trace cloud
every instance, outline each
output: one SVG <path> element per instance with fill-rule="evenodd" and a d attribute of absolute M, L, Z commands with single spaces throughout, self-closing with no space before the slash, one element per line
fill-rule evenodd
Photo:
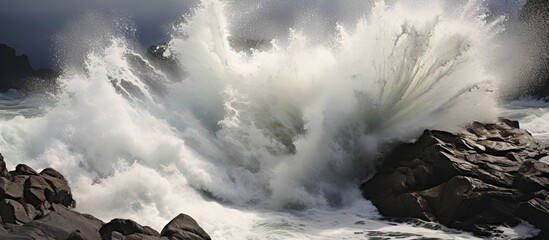
<path fill-rule="evenodd" d="M 0 42 L 6 43 L 16 49 L 19 54 L 25 54 L 29 56 L 34 68 L 51 67 L 52 63 L 50 58 L 53 47 L 52 37 L 70 23 L 82 15 L 93 12 L 123 17 L 129 17 L 136 25 L 138 41 L 143 45 L 149 45 L 166 37 L 166 32 L 163 28 L 172 22 L 177 20 L 192 7 L 196 5 L 196 1 L 168 0 L 157 1 L 143 0 L 28 0 L 0 0 Z"/>
<path fill-rule="evenodd" d="M 28 54 L 34 67 L 48 67 L 52 65 L 50 58 L 53 44 L 52 37 L 71 22 L 88 13 L 98 13 L 105 15 L 117 16 L 130 19 L 137 28 L 137 39 L 144 47 L 167 38 L 166 32 L 164 28 L 172 22 L 180 20 L 181 16 L 197 4 L 200 0 L 164 0 L 160 1 L 144 0 L 0 0 L 0 41 L 16 48 L 19 54 Z M 290 27 L 310 33 L 334 33 L 336 23 L 352 27 L 358 18 L 369 12 L 374 1 L 368 0 L 224 0 L 229 6 L 228 11 L 231 26 L 234 35 L 262 38 L 273 38 L 286 35 Z M 524 0 L 485 0 L 488 7 L 498 14 L 507 14 L 517 9 L 523 4 Z M 408 1 L 386 0 L 389 5 L 398 2 L 402 4 L 425 4 L 431 0 L 418 0 Z M 467 1 L 444 1 L 449 4 L 462 3 Z"/>

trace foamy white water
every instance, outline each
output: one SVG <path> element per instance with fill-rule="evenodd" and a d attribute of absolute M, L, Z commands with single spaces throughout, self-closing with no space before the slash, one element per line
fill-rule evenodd
<path fill-rule="evenodd" d="M 144 58 L 125 34 L 127 25 L 98 27 L 94 17 L 80 23 L 91 27 L 72 27 L 64 36 L 78 36 L 84 40 L 98 35 L 94 29 L 101 29 L 101 36 L 92 46 L 80 45 L 77 53 L 66 52 L 65 71 L 60 78 L 62 89 L 55 104 L 38 116 L 0 119 L 0 149 L 11 168 L 19 161 L 39 169 L 52 166 L 68 178 L 77 202 L 77 210 L 91 213 L 105 220 L 117 217 L 129 218 L 158 229 L 181 211 L 193 216 L 214 239 L 357 239 L 394 234 L 412 239 L 422 235 L 427 237 L 473 239 L 472 235 L 437 227 L 427 228 L 381 221 L 374 207 L 360 196 L 358 185 L 373 172 L 376 157 L 388 142 L 412 139 L 425 128 L 454 129 L 472 120 L 489 121 L 500 114 L 495 99 L 500 82 L 489 67 L 491 56 L 496 51 L 503 18 L 487 17 L 482 1 L 469 1 L 453 6 L 437 1 L 421 4 L 386 4 L 381 0 L 351 27 L 334 26 L 338 34 L 322 43 L 309 40 L 308 35 L 298 30 L 291 30 L 288 39 L 273 41 L 270 49 L 248 54 L 231 49 L 228 39 L 231 35 L 225 3 L 215 0 L 203 0 L 198 8 L 173 30 L 167 53 L 185 70 L 184 79 L 172 79 Z M 531 234 L 530 227 L 507 229 L 508 236 Z"/>

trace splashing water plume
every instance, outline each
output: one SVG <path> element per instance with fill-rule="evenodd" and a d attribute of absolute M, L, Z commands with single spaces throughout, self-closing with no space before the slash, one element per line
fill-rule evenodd
<path fill-rule="evenodd" d="M 246 169 L 245 174 L 231 174 L 230 179 L 236 183 L 264 181 L 254 195 L 280 206 L 289 203 L 308 206 L 322 206 L 333 202 L 343 187 L 356 188 L 357 181 L 366 174 L 374 159 L 378 143 L 409 137 L 425 127 L 436 125 L 440 127 L 459 125 L 460 121 L 486 117 L 487 109 L 493 109 L 493 96 L 488 92 L 495 87 L 491 78 L 484 68 L 483 57 L 493 34 L 499 30 L 497 22 L 486 23 L 482 15 L 468 15 L 467 11 L 475 6 L 464 6 L 465 13 L 457 19 L 447 19 L 438 11 L 416 14 L 399 6 L 390 8 L 382 2 L 376 4 L 370 16 L 359 20 L 354 30 L 349 31 L 340 26 L 338 41 L 332 46 L 312 45 L 307 42 L 307 37 L 297 31 L 291 31 L 286 47 L 273 42 L 273 49 L 248 56 L 230 49 L 228 39 L 229 35 L 220 2 L 203 2 L 192 18 L 176 27 L 175 37 L 169 44 L 170 51 L 188 70 L 189 78 L 178 92 L 208 131 L 216 132 L 214 142 L 225 155 L 219 163 L 225 169 L 237 167 Z M 465 105 L 472 115 L 460 116 Z M 217 196 L 234 202 L 230 196 Z"/>
<path fill-rule="evenodd" d="M 450 130 L 473 119 L 488 120 L 497 115 L 495 95 L 499 84 L 487 69 L 487 56 L 495 50 L 494 43 L 502 27 L 503 18 L 487 19 L 480 1 L 469 1 L 453 11 L 437 0 L 421 6 L 390 5 L 378 0 L 369 14 L 359 19 L 353 27 L 337 26 L 337 37 L 322 44 L 311 41 L 303 31 L 291 30 L 286 41 L 272 41 L 269 49 L 248 54 L 231 49 L 229 25 L 223 1 L 203 0 L 190 16 L 174 28 L 164 56 L 175 59 L 184 70 L 183 79 L 172 79 L 139 53 L 123 35 L 111 32 L 103 47 L 85 50 L 84 68 L 66 68 L 61 78 L 63 92 L 54 106 L 41 116 L 32 118 L 16 117 L 10 120 L 0 120 L 1 152 L 14 162 L 25 162 L 37 167 L 53 167 L 64 173 L 72 184 L 79 208 L 106 219 L 116 216 L 130 217 L 157 228 L 179 212 L 186 212 L 199 220 L 215 239 L 240 239 L 252 237 L 267 226 L 257 227 L 268 216 L 282 216 L 278 209 L 333 209 L 347 213 L 345 209 L 360 211 L 371 217 L 377 216 L 361 198 L 357 186 L 363 178 L 372 173 L 376 158 L 383 146 L 394 141 L 412 139 L 426 127 L 436 127 Z M 265 211 L 236 210 L 251 206 Z M 220 213 L 228 219 L 219 220 Z M 288 238 L 304 236 L 289 234 Z"/>

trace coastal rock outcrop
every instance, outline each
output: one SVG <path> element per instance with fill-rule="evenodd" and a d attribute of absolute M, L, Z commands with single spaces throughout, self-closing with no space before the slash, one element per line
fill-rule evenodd
<path fill-rule="evenodd" d="M 203 230 L 193 218 L 185 214 L 179 214 L 165 226 L 161 232 L 161 236 L 166 237 L 170 239 L 210 239 L 209 235 Z"/>
<path fill-rule="evenodd" d="M 466 230 L 482 236 L 492 236 L 497 233 L 494 226 L 502 225 L 515 226 L 523 219 L 541 230 L 538 236 L 541 239 L 549 239 L 549 165 L 538 160 L 549 155 L 548 147 L 536 140 L 526 130 L 520 129 L 518 122 L 502 119 L 497 122 L 489 125 L 475 122 L 467 127 L 466 131 L 456 134 L 442 131 L 426 130 L 415 143 L 401 144 L 386 155 L 376 174 L 369 180 L 361 185 L 363 196 L 374 204 L 382 215 L 389 217 L 404 218 L 417 218 L 429 221 L 437 221 L 449 227 Z"/>
<path fill-rule="evenodd" d="M 19 164 L 14 171 L 8 171 L 2 155 L 0 153 L 0 239 L 13 240 L 91 240 L 97 239 L 120 240 L 211 240 L 210 236 L 190 216 L 183 214 L 178 215 L 165 226 L 161 233 L 148 226 L 143 226 L 133 220 L 125 219 L 114 219 L 107 224 L 90 214 L 83 214 L 73 210 L 76 204 L 67 181 L 62 174 L 51 168 L 47 168 L 39 172 L 24 164 Z"/>
<path fill-rule="evenodd" d="M 11 88 L 19 90 L 37 92 L 50 91 L 54 91 L 56 87 L 56 78 L 58 74 L 54 71 L 50 69 L 44 69 L 34 70 L 31 65 L 27 56 L 25 55 L 17 56 L 14 49 L 4 44 L 0 44 L 0 92 L 3 92 Z"/>

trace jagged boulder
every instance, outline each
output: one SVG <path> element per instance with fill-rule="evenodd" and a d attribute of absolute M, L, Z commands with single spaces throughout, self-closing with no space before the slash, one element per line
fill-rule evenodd
<path fill-rule="evenodd" d="M 42 219 L 47 215 L 53 211 L 52 204 L 62 204 L 67 207 L 74 207 L 74 201 L 67 182 L 64 177 L 54 170 L 50 169 L 46 169 L 40 174 L 30 167 L 24 164 L 17 165 L 15 170 L 8 172 L 5 166 L 4 157 L 0 157 L 0 215 L 1 223 L 6 224 L 15 224 L 10 229 L 15 229 L 22 230 L 16 226 L 29 223 L 36 219 Z M 41 234 L 43 233 L 33 231 L 33 234 Z"/>
<path fill-rule="evenodd" d="M 5 174 L 4 177 L 0 177 L 0 197 L 12 199 L 24 203 L 31 203 L 35 208 L 45 202 L 51 203 L 58 203 L 68 207 L 74 207 L 75 202 L 73 198 L 67 181 L 61 174 L 52 169 L 45 169 L 40 174 L 30 167 L 23 164 L 19 164 L 14 171 L 11 171 Z M 4 160 L 0 161 L 0 165 L 5 164 Z"/>
<path fill-rule="evenodd" d="M 29 222 L 31 220 L 27 213 L 25 206 L 24 206 L 20 203 L 14 200 L 10 199 L 4 199 L 0 204 L 0 216 L 2 220 L 3 223 L 19 224 L 23 224 Z"/>
<path fill-rule="evenodd" d="M 193 218 L 185 214 L 179 214 L 165 226 L 161 232 L 161 237 L 166 237 L 171 240 L 177 240 L 181 239 L 190 240 L 211 240 L 210 236 L 203 230 Z"/>
<path fill-rule="evenodd" d="M 50 69 L 44 69 L 34 70 L 31 65 L 27 56 L 25 55 L 17 56 L 15 50 L 5 44 L 0 44 L 0 92 L 3 92 L 11 88 L 19 90 L 30 91 L 34 92 L 53 91 L 57 88 L 56 79 L 59 74 Z"/>
<path fill-rule="evenodd" d="M 28 176 L 18 175 L 12 176 L 14 175 L 10 175 L 8 178 L 0 177 L 0 196 L 1 196 L 5 198 L 10 198 L 15 200 L 22 201 L 23 198 L 24 200 L 24 184 L 28 178 Z"/>
<path fill-rule="evenodd" d="M 55 170 L 50 168 L 47 168 L 40 172 L 39 176 L 44 179 L 46 183 L 50 186 L 52 191 L 44 191 L 45 195 L 49 202 L 54 203 L 58 203 L 65 206 L 69 206 L 74 207 L 75 203 L 74 199 L 72 198 L 72 194 L 67 180 L 60 173 Z M 47 187 L 43 189 L 47 190 Z"/>
<path fill-rule="evenodd" d="M 139 224 L 132 220 L 126 219 L 113 219 L 108 223 L 103 226 L 99 231 L 103 239 L 117 239 L 121 236 L 138 235 L 143 235 L 155 237 L 159 237 L 161 235 L 157 231 L 147 226 L 143 226 Z"/>
<path fill-rule="evenodd" d="M 78 231 L 89 240 L 97 239 L 97 240 L 101 239 L 98 231 L 104 223 L 100 220 L 94 217 L 76 212 L 58 204 L 52 204 L 52 211 L 47 215 L 39 219 L 27 223 L 21 226 L 12 226 L 12 230 L 23 231 L 23 232 L 38 231 L 42 232 L 46 236 L 53 239 L 65 239 L 74 234 L 73 233 Z"/>
<path fill-rule="evenodd" d="M 0 152 L 0 177 L 4 177 L 4 178 L 8 176 L 8 171 L 6 167 L 6 163 L 4 162 L 4 158 L 2 154 Z"/>
<path fill-rule="evenodd" d="M 24 164 L 18 164 L 15 170 L 10 172 L 10 174 L 15 175 L 26 175 L 30 176 L 35 175 L 33 176 L 38 176 L 38 174 L 35 170 L 28 166 Z"/>
<path fill-rule="evenodd" d="M 0 239 L 13 240 L 107 240 L 164 240 L 168 239 L 187 240 L 209 240 L 210 238 L 194 219 L 187 215 L 181 214 L 172 220 L 162 231 L 162 235 L 150 227 L 141 225 L 132 220 L 124 219 L 114 219 L 106 224 L 92 215 L 79 213 L 71 209 L 75 205 L 69 185 L 67 181 L 62 174 L 51 168 L 46 168 L 39 173 L 27 165 L 19 164 L 14 171 L 8 172 L 2 155 L 0 155 Z"/>
<path fill-rule="evenodd" d="M 37 206 L 43 202 L 47 200 L 51 201 L 51 197 L 53 190 L 49 184 L 42 178 L 37 176 L 30 176 L 25 182 L 24 189 L 24 193 L 25 199 L 34 206 Z M 45 197 L 49 194 L 49 198 Z"/>
<path fill-rule="evenodd" d="M 193 218 L 185 214 L 179 214 L 164 227 L 160 234 L 155 230 L 147 226 L 143 226 L 131 220 L 125 219 L 114 219 L 110 222 L 104 225 L 99 231 L 103 240 L 109 240 L 188 240 L 211 240 L 210 236 L 203 230 Z"/>
<path fill-rule="evenodd" d="M 496 124 L 484 124 L 476 122 L 468 126 L 466 131 L 456 134 L 440 131 L 426 130 L 415 143 L 399 145 L 384 157 L 383 161 L 373 178 L 361 185 L 363 196 L 371 201 L 384 216 L 401 218 L 410 217 L 431 221 L 437 221 L 450 227 L 467 230 L 483 236 L 491 236 L 492 226 L 505 224 L 512 226 L 517 225 L 521 219 L 529 222 L 542 230 L 541 234 L 545 236 L 549 231 L 549 221 L 547 217 L 549 206 L 549 165 L 537 161 L 541 158 L 549 155 L 549 150 L 526 131 L 518 128 L 518 122 L 501 119 Z"/>

